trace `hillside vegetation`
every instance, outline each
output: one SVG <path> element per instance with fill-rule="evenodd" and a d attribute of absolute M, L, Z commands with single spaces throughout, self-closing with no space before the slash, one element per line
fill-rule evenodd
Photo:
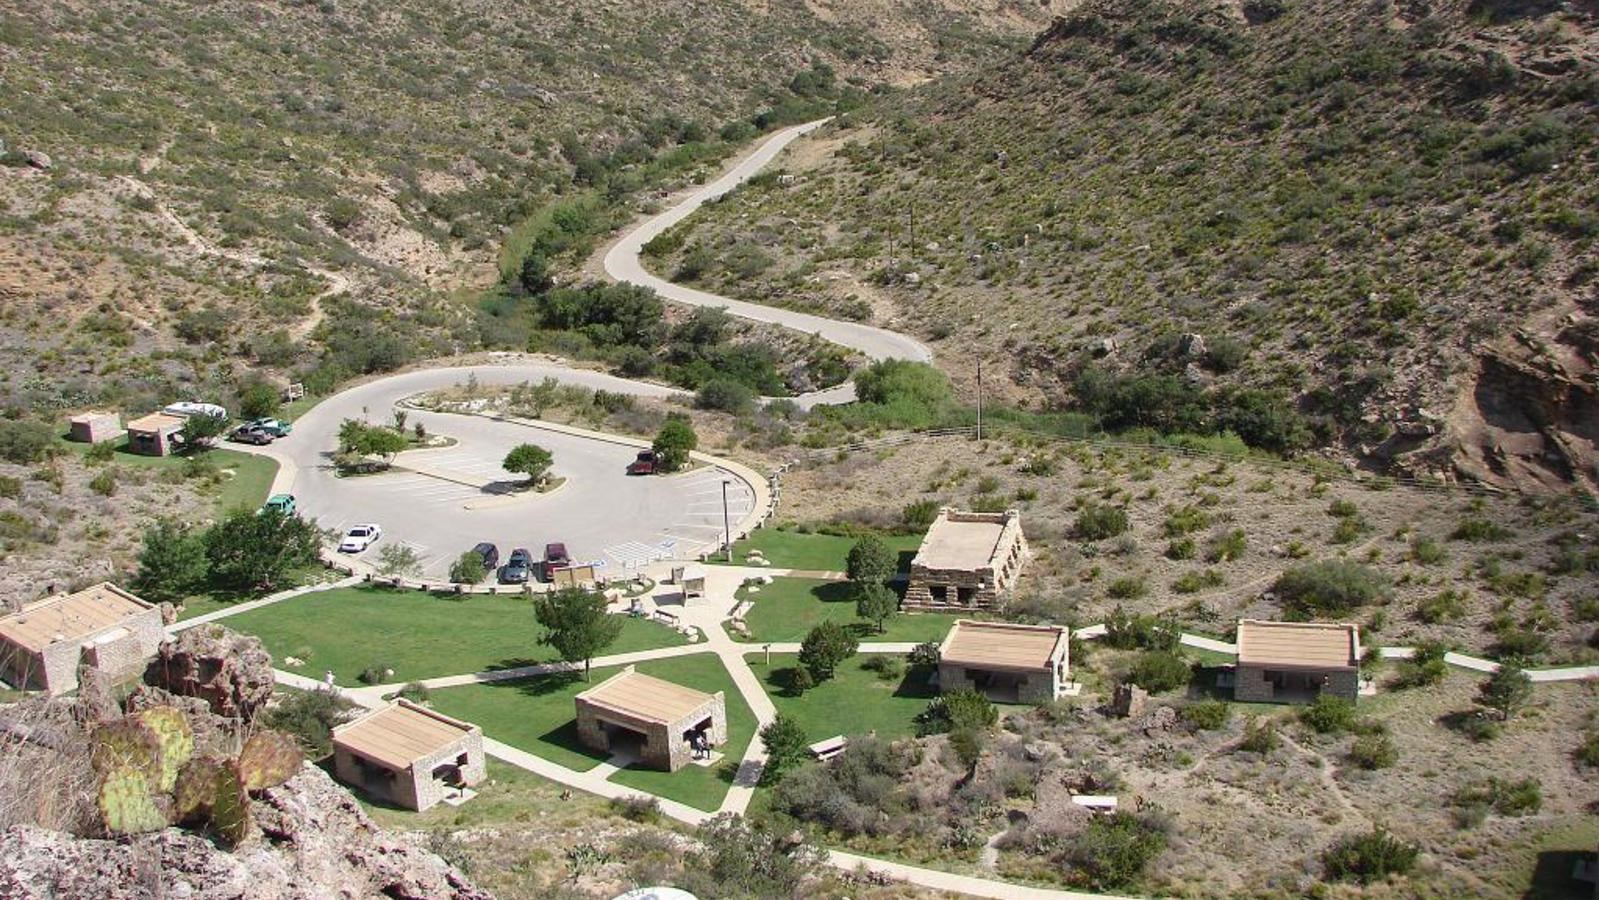
<path fill-rule="evenodd" d="M 977 356 L 1013 400 L 1094 412 L 1111 428 L 1148 426 L 1177 431 L 1233 430 L 1254 445 L 1289 453 L 1323 445 L 1401 472 L 1560 489 L 1596 485 L 1599 324 L 1592 316 L 1599 204 L 1594 171 L 1599 62 L 1593 6 L 1492 0 L 1354 4 L 1325 0 L 1178 3 L 1095 0 L 1042 32 L 1028 51 L 982 72 L 885 99 L 854 112 L 794 151 L 787 171 L 749 185 L 655 245 L 660 271 L 745 296 L 768 297 L 922 334 L 969 395 Z"/>
<path fill-rule="evenodd" d="M 1010 51 L 1045 21 L 1049 7 L 998 0 L 951 0 L 867 9 L 729 0 L 688 3 L 555 2 L 530 6 L 501 0 L 260 2 L 66 2 L 0 10 L 0 346 L 0 393 L 11 410 L 70 408 L 91 402 L 141 407 L 188 392 L 228 399 L 247 365 L 328 387 L 345 377 L 389 369 L 413 358 L 532 339 L 525 329 L 499 327 L 504 308 L 495 297 L 476 303 L 486 285 L 517 282 L 525 254 L 537 248 L 557 272 L 652 193 L 696 181 L 763 128 L 858 106 L 874 89 L 963 68 Z"/>

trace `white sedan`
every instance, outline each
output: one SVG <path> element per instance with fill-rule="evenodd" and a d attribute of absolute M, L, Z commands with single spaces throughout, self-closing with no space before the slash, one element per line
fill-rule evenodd
<path fill-rule="evenodd" d="M 362 524 L 351 527 L 345 534 L 338 547 L 339 552 L 358 553 L 366 549 L 381 537 L 381 529 L 376 524 Z"/>

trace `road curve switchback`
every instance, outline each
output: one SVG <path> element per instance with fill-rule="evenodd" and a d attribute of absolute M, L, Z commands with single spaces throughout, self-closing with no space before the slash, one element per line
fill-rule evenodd
<path fill-rule="evenodd" d="M 688 217 L 705 204 L 722 197 L 765 168 L 794 140 L 828 122 L 828 118 L 787 128 L 773 134 L 756 149 L 715 180 L 698 189 L 670 209 L 638 225 L 614 245 L 603 257 L 604 273 L 620 282 L 650 288 L 670 301 L 694 305 L 723 308 L 731 315 L 799 330 L 855 350 L 873 360 L 900 359 L 930 363 L 934 354 L 927 346 L 910 337 L 876 327 L 733 299 L 666 281 L 645 269 L 641 257 L 644 245 Z M 854 384 L 848 383 L 791 398 L 802 408 L 851 402 L 854 398 Z"/>

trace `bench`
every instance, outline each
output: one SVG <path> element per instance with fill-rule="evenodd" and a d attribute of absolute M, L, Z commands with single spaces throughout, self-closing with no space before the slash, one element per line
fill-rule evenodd
<path fill-rule="evenodd" d="M 816 760 L 825 762 L 841 754 L 847 748 L 847 738 L 841 735 L 811 744 L 808 749 Z"/>
<path fill-rule="evenodd" d="M 661 609 L 655 609 L 654 614 L 657 618 L 674 625 L 678 623 L 679 617 L 677 614 Z"/>

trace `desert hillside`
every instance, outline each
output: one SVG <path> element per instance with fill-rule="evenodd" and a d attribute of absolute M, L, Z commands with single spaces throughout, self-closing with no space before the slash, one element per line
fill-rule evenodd
<path fill-rule="evenodd" d="M 706 3 L 557 2 L 533 8 L 500 0 L 153 3 L 67 1 L 0 11 L 0 325 L 0 392 L 12 409 L 52 410 L 93 402 L 143 406 L 177 392 L 230 395 L 244 365 L 305 380 L 318 367 L 325 386 L 408 359 L 483 345 L 475 294 L 518 265 L 528 232 L 557 201 L 581 200 L 580 238 L 606 231 L 650 193 L 693 181 L 764 127 L 853 107 L 882 86 L 917 82 L 1011 52 L 1048 19 L 1049 6 L 989 0 L 855 6 L 718 0 Z"/>
<path fill-rule="evenodd" d="M 1476 0 L 1363 4 L 1318 0 L 1248 0 L 1242 3 L 1144 3 L 1098 0 L 1056 21 L 1025 51 L 976 75 L 952 78 L 851 112 L 792 155 L 788 173 L 749 187 L 656 246 L 659 270 L 723 290 L 876 322 L 925 336 L 970 394 L 977 357 L 1015 401 L 1093 411 L 1110 427 L 1237 431 L 1254 445 L 1290 453 L 1320 446 L 1392 471 L 1556 489 L 1596 485 L 1596 323 L 1593 287 L 1599 200 L 1594 188 L 1599 52 L 1593 5 Z"/>

